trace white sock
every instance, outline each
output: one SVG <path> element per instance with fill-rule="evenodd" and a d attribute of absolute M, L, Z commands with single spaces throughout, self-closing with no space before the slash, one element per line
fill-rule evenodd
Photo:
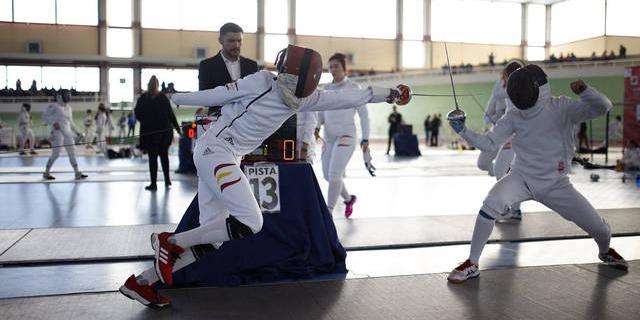
<path fill-rule="evenodd" d="M 139 285 L 151 285 L 158 281 L 159 281 L 159 279 L 156 272 L 154 267 L 152 267 L 146 270 L 136 277 L 136 280 Z"/>
<path fill-rule="evenodd" d="M 177 245 L 185 249 L 200 244 L 206 244 L 229 241 L 230 239 L 227 230 L 226 222 L 218 223 L 214 223 L 206 224 L 191 230 L 174 234 L 172 239 L 175 239 Z"/>
<path fill-rule="evenodd" d="M 351 197 L 351 195 L 347 190 L 345 185 L 343 181 L 342 186 L 341 192 L 341 196 L 345 201 L 349 201 Z"/>
<path fill-rule="evenodd" d="M 490 216 L 481 210 L 477 217 L 472 238 L 470 251 L 469 260 L 479 266 L 479 259 L 485 245 L 488 239 L 492 232 L 495 223 L 495 219 L 486 218 Z M 484 213 L 487 217 L 483 216 Z"/>
<path fill-rule="evenodd" d="M 329 184 L 327 198 L 327 206 L 331 212 L 335 206 L 342 189 L 342 179 L 334 179 L 329 181 Z"/>

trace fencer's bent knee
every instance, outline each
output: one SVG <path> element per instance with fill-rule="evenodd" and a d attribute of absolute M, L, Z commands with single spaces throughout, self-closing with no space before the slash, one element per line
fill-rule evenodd
<path fill-rule="evenodd" d="M 251 221 L 250 225 L 244 223 L 232 216 L 229 216 L 226 220 L 227 232 L 231 240 L 242 239 L 250 236 L 257 233 L 261 230 L 263 223 L 263 219 L 261 214 L 255 221 Z"/>

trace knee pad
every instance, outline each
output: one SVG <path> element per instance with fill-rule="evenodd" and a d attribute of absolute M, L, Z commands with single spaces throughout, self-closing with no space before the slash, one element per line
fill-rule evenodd
<path fill-rule="evenodd" d="M 227 232 L 231 240 L 243 239 L 252 235 L 256 233 L 261 229 L 262 225 L 262 216 L 260 219 L 258 229 L 255 233 L 250 227 L 238 220 L 233 216 L 229 216 L 226 220 Z"/>

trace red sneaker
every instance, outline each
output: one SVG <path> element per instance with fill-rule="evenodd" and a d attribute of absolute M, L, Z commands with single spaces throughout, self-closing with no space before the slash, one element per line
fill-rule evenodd
<path fill-rule="evenodd" d="M 138 284 L 133 274 L 126 280 L 125 284 L 120 287 L 119 291 L 124 295 L 129 298 L 137 301 L 148 307 L 153 308 L 160 308 L 170 304 L 170 299 L 167 297 L 159 295 L 151 286 L 147 285 L 142 286 Z"/>
<path fill-rule="evenodd" d="M 173 267 L 177 258 L 184 252 L 183 248 L 168 241 L 169 237 L 173 235 L 173 233 L 164 232 L 159 234 L 155 233 L 152 234 L 152 243 L 154 242 L 158 244 L 155 250 L 155 270 L 161 282 L 170 285 L 172 284 L 172 277 Z"/>
<path fill-rule="evenodd" d="M 353 206 L 355 203 L 357 199 L 358 198 L 354 195 L 351 195 L 351 197 L 349 201 L 346 201 L 344 202 L 345 206 L 345 217 L 348 218 L 352 215 L 353 211 Z"/>
<path fill-rule="evenodd" d="M 609 248 L 608 252 L 605 254 L 599 254 L 599 259 L 605 263 L 607 265 L 612 267 L 613 268 L 625 271 L 628 271 L 628 264 L 625 259 L 612 248 Z"/>
<path fill-rule="evenodd" d="M 449 281 L 453 283 L 459 284 L 464 282 L 469 279 L 473 278 L 478 277 L 480 273 L 477 265 L 472 262 L 468 259 L 467 260 L 451 271 L 447 279 Z"/>

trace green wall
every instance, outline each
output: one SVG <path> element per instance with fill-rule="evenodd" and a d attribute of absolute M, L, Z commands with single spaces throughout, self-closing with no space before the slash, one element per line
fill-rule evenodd
<path fill-rule="evenodd" d="M 414 133 L 424 136 L 423 123 L 428 114 L 441 113 L 444 118 L 448 112 L 453 109 L 455 105 L 452 97 L 413 97 L 412 101 L 404 107 L 398 107 L 398 111 L 402 113 L 405 122 L 413 125 Z M 489 99 L 494 82 L 478 83 L 456 84 L 456 94 L 471 93 L 482 95 L 476 97 L 480 105 L 474 102 L 473 97 L 458 97 L 459 106 L 467 113 L 467 124 L 470 128 L 482 130 L 483 126 L 483 111 Z M 609 97 L 613 103 L 623 101 L 624 85 L 624 78 L 620 76 L 593 77 L 583 78 L 583 80 Z M 380 104 L 370 104 L 369 109 L 372 125 L 372 136 L 379 136 L 386 135 L 388 127 L 386 119 L 391 110 L 391 106 Z M 576 97 L 570 90 L 569 85 L 575 79 L 551 79 L 550 84 L 553 96 L 565 95 L 571 97 Z M 414 93 L 441 94 L 451 94 L 451 85 L 428 85 L 411 87 Z M 594 138 L 604 137 L 605 121 L 603 117 L 592 121 Z M 622 106 L 614 106 L 610 118 L 622 114 Z M 450 131 L 447 123 L 443 123 L 440 134 L 449 135 Z"/>

